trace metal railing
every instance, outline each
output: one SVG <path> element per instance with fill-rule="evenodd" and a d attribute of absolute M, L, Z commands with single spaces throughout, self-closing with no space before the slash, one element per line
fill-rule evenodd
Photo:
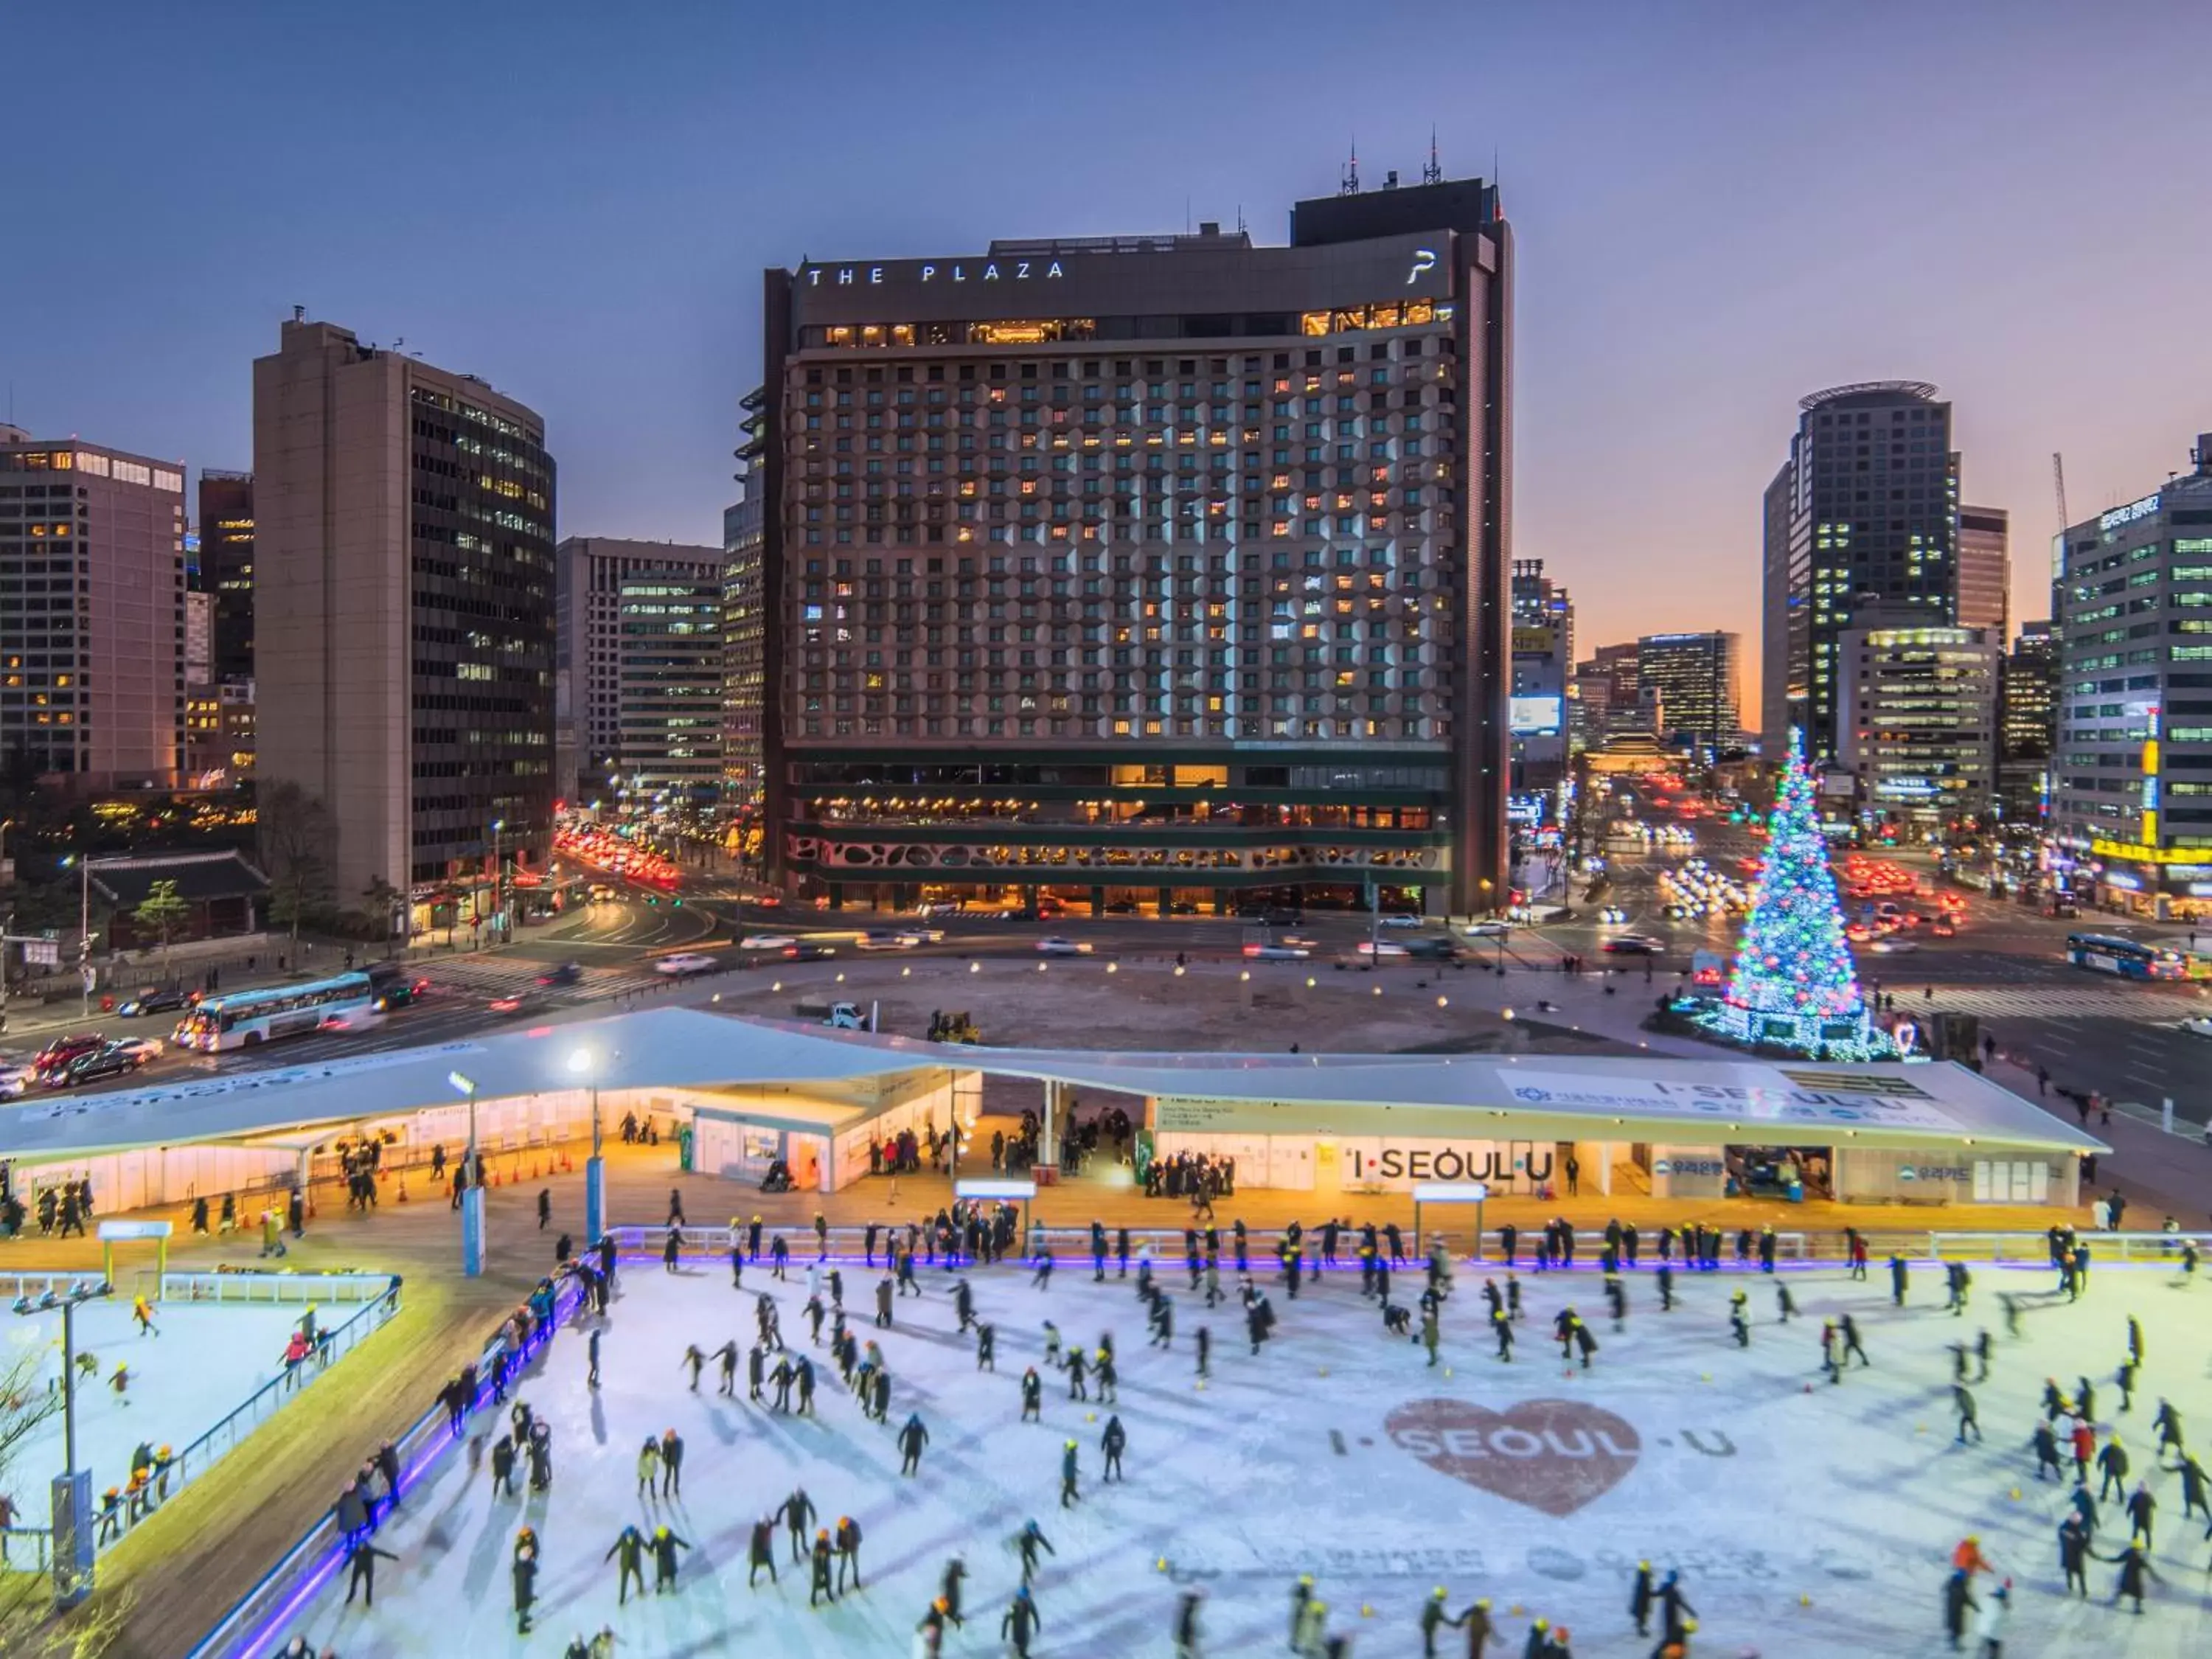
<path fill-rule="evenodd" d="M 337 1565 L 343 1543 L 334 1506 L 325 1512 L 279 1560 L 217 1622 L 188 1652 L 185 1659 L 253 1659 L 272 1650 L 283 1641 L 282 1623 L 319 1587 Z M 471 1410 L 479 1409 L 493 1387 L 489 1380 L 498 1364 L 518 1368 L 546 1343 L 575 1307 L 580 1291 L 574 1279 L 567 1279 L 557 1289 L 553 1318 L 537 1330 L 520 1352 L 510 1352 L 504 1323 L 485 1344 L 477 1360 L 478 1393 Z M 402 1467 L 402 1487 L 416 1485 L 434 1462 L 457 1443 L 442 1405 L 420 1416 L 394 1443 Z"/>
<path fill-rule="evenodd" d="M 52 1534 L 50 1528 L 0 1527 L 0 1570 L 43 1573 L 50 1570 L 52 1560 Z"/>
<path fill-rule="evenodd" d="M 304 1304 L 375 1302 L 394 1290 L 397 1281 L 392 1274 L 351 1272 L 243 1272 L 139 1273 L 136 1287 L 143 1294 L 153 1277 L 161 1302 Z"/>
<path fill-rule="evenodd" d="M 375 1295 L 343 1322 L 320 1333 L 310 1357 L 260 1386 L 229 1413 L 190 1443 L 137 1493 L 118 1507 L 112 1527 L 103 1514 L 96 1534 L 96 1547 L 104 1547 L 155 1516 L 173 1492 L 204 1475 L 297 1394 L 304 1391 L 340 1358 L 386 1322 L 398 1311 L 402 1280 L 398 1275 L 328 1275 L 358 1285 L 374 1279 Z M 172 1274 L 163 1279 L 221 1280 L 230 1289 L 248 1279 L 313 1283 L 319 1276 L 261 1274 Z M 232 1300 L 304 1301 L 310 1298 L 273 1295 L 268 1297 L 234 1297 Z"/>

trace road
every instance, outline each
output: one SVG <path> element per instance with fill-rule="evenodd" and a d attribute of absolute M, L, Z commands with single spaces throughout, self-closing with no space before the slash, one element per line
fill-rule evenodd
<path fill-rule="evenodd" d="M 1972 894 L 1956 939 L 1917 939 L 1915 950 L 1889 954 L 1859 947 L 1863 977 L 1905 1006 L 1974 1013 L 2008 1053 L 2047 1070 L 2056 1090 L 2092 1090 L 2154 1109 L 2170 1096 L 2179 1116 L 2201 1125 L 2212 1116 L 2212 1042 L 2179 1029 L 2184 1017 L 2212 1011 L 2212 996 L 2193 986 L 2142 985 L 2072 968 L 2061 955 L 2066 933 L 2084 927 L 2130 931 L 2102 921 L 2060 921 Z M 681 900 L 633 888 L 494 951 L 429 956 L 416 965 L 432 988 L 425 1000 L 371 1033 L 325 1033 L 219 1059 L 170 1056 L 135 1076 L 134 1085 L 209 1068 L 254 1069 L 451 1039 L 509 1023 L 486 1004 L 516 990 L 538 991 L 527 1012 L 533 1019 L 585 1010 L 661 985 L 653 959 L 677 951 L 699 951 L 726 968 L 781 963 L 780 953 L 743 948 L 748 936 L 828 937 L 841 958 L 854 955 L 854 933 L 890 920 L 871 912 L 835 913 L 759 905 L 729 880 L 692 880 Z M 1040 939 L 1057 933 L 1087 942 L 1099 956 L 1234 957 L 1259 930 L 1242 918 L 1115 916 L 1024 922 L 997 915 L 963 915 L 933 922 L 945 937 L 908 952 L 913 959 L 1031 957 Z M 1738 923 L 1667 920 L 1653 888 L 1659 869 L 1683 856 L 1614 854 L 1612 901 L 1627 909 L 1626 923 L 1607 928 L 1586 914 L 1572 922 L 1516 931 L 1509 941 L 1474 941 L 1474 954 L 1541 969 L 1568 953 L 1620 966 L 1641 960 L 1606 956 L 1603 941 L 1623 932 L 1647 933 L 1667 944 L 1650 967 L 1660 983 L 1687 970 L 1693 951 L 1732 954 Z M 1352 951 L 1370 931 L 1364 916 L 1311 913 L 1299 928 L 1322 961 Z M 1749 881 L 1736 862 L 1758 850 L 1747 830 L 1700 820 L 1700 854 Z M 581 970 L 578 984 L 537 990 L 538 975 L 570 961 Z M 106 1018 L 92 1024 L 111 1037 L 131 1034 L 142 1023 Z M 18 1029 L 18 1048 L 36 1043 Z"/>

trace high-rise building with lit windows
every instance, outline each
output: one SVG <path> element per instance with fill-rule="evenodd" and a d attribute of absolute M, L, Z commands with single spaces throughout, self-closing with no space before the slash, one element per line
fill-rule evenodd
<path fill-rule="evenodd" d="M 1389 903 L 1477 911 L 1502 902 L 1505 883 L 1511 446 L 1511 238 L 1493 185 L 1447 181 L 1300 202 L 1285 247 L 1206 223 L 1195 234 L 1001 241 L 976 254 L 819 262 L 766 273 L 761 571 L 769 638 L 762 738 L 771 876 L 837 901 L 1028 896 L 1095 905 L 1226 908 L 1244 900 L 1354 901 L 1371 884 Z"/>
<path fill-rule="evenodd" d="M 723 549 L 602 537 L 565 538 L 556 548 L 559 658 L 566 678 L 578 777 L 561 783 L 582 800 L 600 799 L 635 811 L 709 808 L 720 799 L 723 765 Z"/>
<path fill-rule="evenodd" d="M 185 761 L 185 520 L 181 466 L 72 439 L 39 441 L 18 427 L 0 426 L 0 760 L 54 776 L 79 790 L 173 786 Z"/>
<path fill-rule="evenodd" d="M 256 772 L 261 781 L 293 781 L 331 811 L 337 834 L 331 860 L 337 902 L 352 908 L 376 879 L 414 896 L 414 926 L 439 925 L 457 908 L 486 921 L 549 866 L 554 797 L 555 472 L 538 415 L 474 376 L 446 371 L 331 324 L 297 318 L 283 323 L 278 350 L 253 362 L 255 551 L 253 578 Z"/>
<path fill-rule="evenodd" d="M 2058 716 L 2045 867 L 2066 885 L 2144 917 L 2212 918 L 2212 433 L 2197 434 L 2189 470 L 2147 495 L 2069 527 L 2063 536 L 2054 631 L 2059 635 Z"/>
<path fill-rule="evenodd" d="M 252 592 L 255 535 L 252 474 L 246 472 L 203 469 L 198 491 L 200 532 L 200 585 L 213 599 L 213 657 L 210 682 L 250 682 L 253 677 L 253 619 Z"/>
<path fill-rule="evenodd" d="M 1790 726 L 1803 728 L 1807 756 L 1816 763 L 1837 759 L 1841 735 L 1841 640 L 1857 620 L 1875 611 L 1933 627 L 1955 624 L 1959 599 L 1959 457 L 1952 447 L 1952 408 L 1925 382 L 1884 381 L 1836 387 L 1804 398 L 1788 459 L 1765 492 L 1762 735 L 1768 755 L 1783 753 Z"/>
<path fill-rule="evenodd" d="M 768 635 L 760 558 L 765 514 L 757 481 L 748 478 L 744 495 L 724 512 L 724 541 L 722 641 L 724 652 L 723 805 L 732 817 L 754 824 L 763 807 L 763 726 Z"/>

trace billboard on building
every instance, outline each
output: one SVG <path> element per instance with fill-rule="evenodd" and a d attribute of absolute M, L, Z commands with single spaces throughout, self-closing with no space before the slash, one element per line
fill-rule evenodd
<path fill-rule="evenodd" d="M 1557 735 L 1563 730 L 1565 698 L 1559 695 L 1513 696 L 1510 700 L 1509 719 L 1511 734 L 1521 737 Z"/>

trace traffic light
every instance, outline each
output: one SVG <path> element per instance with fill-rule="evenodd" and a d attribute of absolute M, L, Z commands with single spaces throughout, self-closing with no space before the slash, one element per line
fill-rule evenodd
<path fill-rule="evenodd" d="M 676 908 L 682 908 L 683 901 L 680 896 L 672 898 L 672 907 Z"/>
<path fill-rule="evenodd" d="M 657 896 L 648 895 L 647 901 L 648 907 L 657 908 L 659 902 Z"/>

